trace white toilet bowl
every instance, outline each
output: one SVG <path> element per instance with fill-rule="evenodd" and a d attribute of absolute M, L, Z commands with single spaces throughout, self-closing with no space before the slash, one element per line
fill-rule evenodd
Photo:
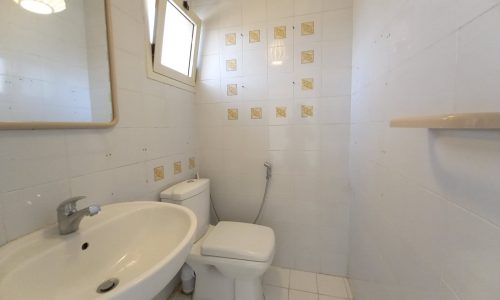
<path fill-rule="evenodd" d="M 162 200 L 188 207 L 194 211 L 198 220 L 198 226 L 196 240 L 186 261 L 195 272 L 196 278 L 193 300 L 264 300 L 262 285 L 262 276 L 271 264 L 274 255 L 275 245 L 275 237 L 272 229 L 264 226 L 246 223 L 234 222 L 219 222 L 216 226 L 208 225 L 209 203 L 209 181 L 205 179 L 184 181 L 162 192 L 160 196 Z"/>
<path fill-rule="evenodd" d="M 210 226 L 206 234 L 194 244 L 186 262 L 194 269 L 196 276 L 195 291 L 192 300 L 263 300 L 262 276 L 271 264 L 274 254 L 274 234 L 270 228 L 252 224 L 232 222 L 221 222 L 216 226 Z M 222 244 L 220 239 L 226 240 Z M 254 243 L 253 247 L 248 244 Z"/>

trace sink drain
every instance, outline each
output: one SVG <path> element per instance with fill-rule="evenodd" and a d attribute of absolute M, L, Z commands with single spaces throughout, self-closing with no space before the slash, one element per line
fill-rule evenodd
<path fill-rule="evenodd" d="M 117 278 L 113 278 L 108 280 L 107 280 L 100 284 L 97 289 L 96 292 L 99 293 L 106 293 L 114 289 L 119 284 L 119 280 Z"/>

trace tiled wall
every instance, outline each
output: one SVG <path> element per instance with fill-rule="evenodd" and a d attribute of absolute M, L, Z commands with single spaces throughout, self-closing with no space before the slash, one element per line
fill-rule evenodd
<path fill-rule="evenodd" d="M 500 133 L 496 131 L 433 130 L 421 129 L 394 129 L 387 126 L 392 117 L 409 115 L 500 110 L 500 42 L 500 0 L 436 1 L 384 1 L 356 0 L 354 9 L 353 88 L 351 142 L 351 175 L 355 198 L 351 210 L 351 251 L 349 269 L 355 300 L 422 299 L 498 299 L 500 294 L 500 180 Z"/>
<path fill-rule="evenodd" d="M 256 217 L 263 194 L 265 183 L 264 160 L 270 160 L 274 165 L 272 183 L 261 223 L 273 227 L 277 237 L 277 246 L 274 264 L 309 271 L 341 275 L 346 275 L 348 248 L 348 221 L 350 194 L 348 175 L 352 26 L 352 0 L 287 0 L 221 1 L 200 0 L 189 2 L 204 21 L 204 31 L 197 97 L 197 117 L 200 129 L 201 175 L 210 178 L 213 199 L 220 217 L 225 220 L 252 221 Z"/>
<path fill-rule="evenodd" d="M 146 78 L 144 55 L 144 25 L 141 2 L 134 0 L 112 0 L 112 12 L 116 59 L 118 105 L 120 112 L 120 122 L 116 128 L 96 130 L 46 130 L 24 131 L 0 131 L 0 245 L 56 221 L 56 205 L 70 196 L 85 195 L 89 197 L 81 205 L 93 203 L 103 204 L 120 201 L 143 200 L 157 200 L 160 191 L 165 187 L 192 175 L 196 170 L 196 160 L 197 139 L 194 126 L 194 98 L 193 94 L 150 80 Z M 189 157 L 193 159 L 189 165 Z"/>

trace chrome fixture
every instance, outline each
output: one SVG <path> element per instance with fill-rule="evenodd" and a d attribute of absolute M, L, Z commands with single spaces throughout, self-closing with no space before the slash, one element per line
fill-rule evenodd
<path fill-rule="evenodd" d="M 77 197 L 70 198 L 60 203 L 57 209 L 57 214 L 59 233 L 62 235 L 66 235 L 75 232 L 79 229 L 79 225 L 81 221 L 84 216 L 93 216 L 99 213 L 101 209 L 99 205 L 92 205 L 88 207 L 81 210 L 77 210 L 76 206 L 76 202 L 87 197 L 84 196 L 79 196 Z"/>

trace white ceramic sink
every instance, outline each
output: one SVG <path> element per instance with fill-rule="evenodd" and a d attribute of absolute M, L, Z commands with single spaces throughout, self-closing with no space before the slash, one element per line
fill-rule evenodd
<path fill-rule="evenodd" d="M 91 217 L 85 217 L 82 221 L 78 232 L 65 236 L 59 235 L 56 225 L 33 233 L 10 243 L 0 248 L 0 299 L 39 299 L 50 300 L 105 299 L 136 300 L 153 298 L 174 276 L 185 261 L 192 246 L 196 227 L 196 216 L 188 209 L 178 205 L 156 202 L 129 202 L 104 206 L 98 215 Z M 112 278 L 120 279 L 118 285 L 107 293 L 99 294 L 96 290 L 101 283 Z M 89 246 L 83 251 L 85 242 Z"/>

